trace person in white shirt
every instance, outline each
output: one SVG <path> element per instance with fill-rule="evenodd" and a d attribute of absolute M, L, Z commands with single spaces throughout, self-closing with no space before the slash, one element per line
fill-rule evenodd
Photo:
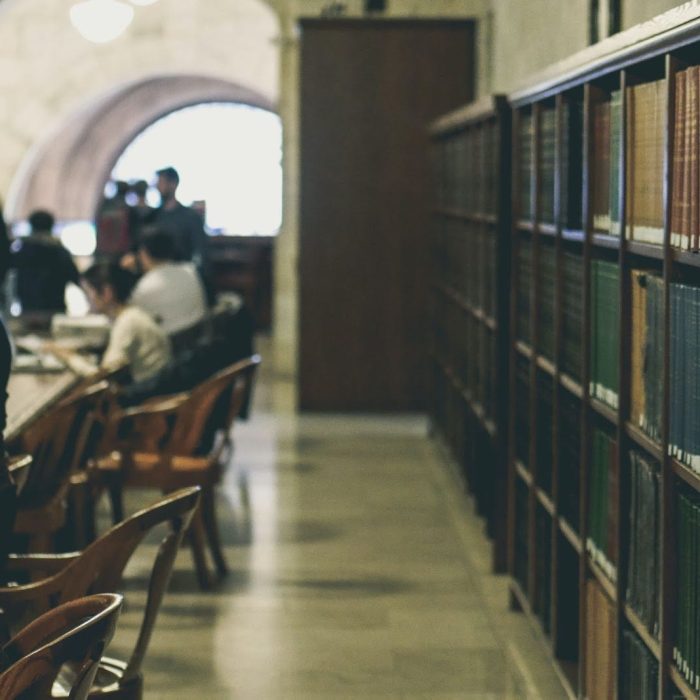
<path fill-rule="evenodd" d="M 141 239 L 138 254 L 140 263 L 144 273 L 134 288 L 130 300 L 131 304 L 148 312 L 159 324 L 166 334 L 171 335 L 191 327 L 205 318 L 207 307 L 204 288 L 194 264 L 185 262 L 175 262 L 176 251 L 174 238 L 167 232 L 154 228 L 144 234 Z"/>
<path fill-rule="evenodd" d="M 169 339 L 148 313 L 128 302 L 133 286 L 133 275 L 115 263 L 97 263 L 82 274 L 83 286 L 93 309 L 108 316 L 113 323 L 107 348 L 102 359 L 102 366 L 107 368 L 127 362 L 134 382 L 141 383 L 154 379 L 172 363 L 172 353 Z"/>

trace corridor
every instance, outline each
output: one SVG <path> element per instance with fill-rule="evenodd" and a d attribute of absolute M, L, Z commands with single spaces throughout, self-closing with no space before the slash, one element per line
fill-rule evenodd
<path fill-rule="evenodd" d="M 146 699 L 332 700 L 349 698 L 426 699 L 437 700 L 565 697 L 551 665 L 524 616 L 507 611 L 506 578 L 489 575 L 489 551 L 479 525 L 434 443 L 427 439 L 427 425 L 423 417 L 297 416 L 291 410 L 291 386 L 270 380 L 263 371 L 251 420 L 238 426 L 235 454 L 218 501 L 231 573 L 215 592 L 198 593 L 188 551 L 182 549 L 145 666 Z M 129 594 L 141 598 L 155 545 L 142 546 L 130 571 L 137 578 Z M 140 619 L 137 605 L 132 604 L 122 618 L 122 627 L 134 627 Z M 156 496 L 136 494 L 127 503 L 130 511 Z"/>

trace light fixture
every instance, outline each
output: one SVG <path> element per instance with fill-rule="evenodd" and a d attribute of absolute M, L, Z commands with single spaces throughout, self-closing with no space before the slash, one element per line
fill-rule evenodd
<path fill-rule="evenodd" d="M 105 43 L 113 40 L 123 33 L 132 21 L 134 14 L 134 8 L 119 0 L 84 0 L 73 5 L 70 9 L 70 18 L 73 25 L 84 38 L 94 43 Z"/>

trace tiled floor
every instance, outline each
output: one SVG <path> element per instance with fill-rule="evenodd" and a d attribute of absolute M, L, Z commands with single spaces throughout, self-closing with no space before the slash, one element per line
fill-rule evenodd
<path fill-rule="evenodd" d="M 215 592 L 198 593 L 187 550 L 181 552 L 171 588 L 160 616 L 146 664 L 146 698 L 292 700 L 373 698 L 450 700 L 460 698 L 563 698 L 564 693 L 540 645 L 523 616 L 508 611 L 504 578 L 489 575 L 488 550 L 481 528 L 426 433 L 426 421 L 420 417 L 296 416 L 291 410 L 291 387 L 264 378 L 258 388 L 253 419 L 238 430 L 235 458 L 219 500 L 231 573 Z M 115 646 L 124 647 L 135 631 L 148 566 L 155 547 L 147 543 L 130 569 L 129 606 L 122 618 L 122 638 Z M 150 497 L 130 493 L 127 504 L 132 508 Z"/>

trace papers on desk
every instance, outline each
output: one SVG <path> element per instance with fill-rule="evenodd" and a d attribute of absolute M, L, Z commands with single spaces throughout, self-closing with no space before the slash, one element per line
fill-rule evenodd
<path fill-rule="evenodd" d="M 80 317 L 71 317 L 61 314 L 57 314 L 52 317 L 51 326 L 51 332 L 54 339 L 66 347 L 70 346 L 70 349 L 76 350 L 84 348 L 105 348 L 109 339 L 110 323 L 106 316 L 98 314 L 91 314 Z"/>
<path fill-rule="evenodd" d="M 13 360 L 12 370 L 16 372 L 30 372 L 34 373 L 51 372 L 62 372 L 66 370 L 65 364 L 57 357 L 50 353 L 32 353 L 19 351 L 14 357 Z"/>

